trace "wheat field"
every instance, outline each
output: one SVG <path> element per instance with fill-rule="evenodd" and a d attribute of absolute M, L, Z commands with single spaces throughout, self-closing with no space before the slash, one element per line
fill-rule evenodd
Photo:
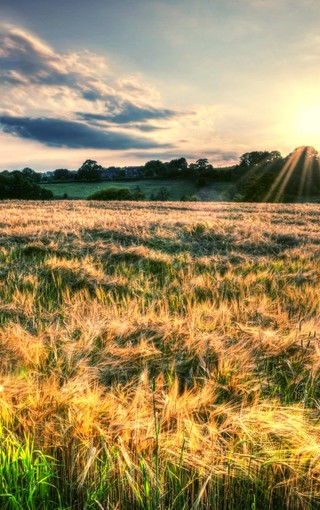
<path fill-rule="evenodd" d="M 200 510 L 320 509 L 320 319 L 320 205 L 200 203 L 162 203 L 24 202 L 2 201 L 0 210 L 0 509 Z"/>

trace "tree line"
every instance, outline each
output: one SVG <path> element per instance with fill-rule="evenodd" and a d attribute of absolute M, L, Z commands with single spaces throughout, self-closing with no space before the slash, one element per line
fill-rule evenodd
<path fill-rule="evenodd" d="M 53 198 L 53 193 L 40 185 L 50 182 L 92 182 L 126 180 L 153 179 L 175 179 L 194 180 L 199 187 L 214 186 L 215 181 L 230 182 L 234 184 L 234 192 L 233 199 L 237 200 L 258 202 L 262 201 L 273 202 L 300 201 L 312 195 L 320 195 L 320 162 L 319 153 L 311 146 L 300 146 L 284 158 L 279 151 L 254 151 L 243 154 L 236 165 L 221 168 L 213 167 L 206 158 L 201 158 L 193 163 L 188 163 L 187 159 L 183 157 L 164 162 L 157 160 L 150 160 L 142 166 L 128 167 L 103 167 L 94 160 L 86 160 L 76 172 L 61 168 L 49 173 L 40 173 L 26 167 L 22 170 L 6 171 L 0 172 L 0 199 L 14 199 L 18 198 L 47 200 Z M 143 193 L 132 193 L 129 199 L 144 200 Z M 108 192 L 104 196 L 108 199 Z"/>

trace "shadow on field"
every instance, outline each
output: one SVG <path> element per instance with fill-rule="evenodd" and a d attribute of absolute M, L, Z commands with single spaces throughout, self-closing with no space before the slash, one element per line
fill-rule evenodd
<path fill-rule="evenodd" d="M 200 223 L 189 226 L 181 225 L 180 229 L 168 229 L 159 235 L 154 225 L 148 230 L 143 230 L 133 233 L 110 229 L 106 230 L 88 229 L 82 230 L 80 236 L 70 232 L 62 233 L 58 238 L 56 232 L 47 232 L 44 237 L 35 236 L 15 235 L 10 237 L 3 234 L 0 238 L 0 243 L 11 250 L 16 250 L 17 256 L 29 258 L 41 258 L 54 255 L 58 257 L 83 256 L 83 245 L 86 244 L 86 253 L 96 258 L 100 257 L 127 260 L 132 262 L 144 257 L 131 253 L 125 254 L 124 249 L 141 247 L 168 255 L 188 254 L 193 257 L 202 256 L 241 254 L 246 255 L 279 255 L 288 250 L 307 246 L 316 246 L 320 244 L 320 238 L 304 233 L 294 234 L 265 232 L 258 235 L 254 233 L 245 233 L 245 238 L 241 237 L 241 232 L 218 232 Z M 122 250 L 117 255 L 115 250 Z"/>
<path fill-rule="evenodd" d="M 194 229 L 189 229 L 182 227 L 175 239 L 168 236 L 155 237 L 143 235 L 134 235 L 129 233 L 117 232 L 112 230 L 100 231 L 87 231 L 83 233 L 84 237 L 90 237 L 96 241 L 102 241 L 102 243 L 111 243 L 116 247 L 123 249 L 132 247 L 143 247 L 164 253 L 170 255 L 188 253 L 192 256 L 226 255 L 232 253 L 259 255 L 278 255 L 289 249 L 300 247 L 308 243 L 319 244 L 320 241 L 302 236 L 286 234 L 269 234 L 267 233 L 258 240 L 248 237 L 241 239 L 239 234 L 225 233 L 221 233 L 210 230 L 203 229 L 196 225 Z M 142 258 L 136 253 L 128 253 L 122 252 L 115 256 L 114 250 L 110 252 L 110 257 L 115 260 L 117 256 L 123 260 L 133 261 Z M 108 257 L 108 250 L 105 250 L 105 257 Z"/>

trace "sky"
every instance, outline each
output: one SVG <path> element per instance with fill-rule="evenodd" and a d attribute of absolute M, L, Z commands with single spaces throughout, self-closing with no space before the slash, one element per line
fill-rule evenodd
<path fill-rule="evenodd" d="M 103 166 L 143 164 L 152 159 L 167 161 L 184 155 L 190 163 L 205 156 L 215 166 L 225 166 L 237 162 L 241 154 L 255 150 L 278 150 L 285 156 L 299 145 L 311 145 L 320 150 L 320 0 L 55 0 L 0 0 L 0 170 L 30 167 L 40 172 L 60 168 L 78 169 L 86 159 L 93 159 Z"/>

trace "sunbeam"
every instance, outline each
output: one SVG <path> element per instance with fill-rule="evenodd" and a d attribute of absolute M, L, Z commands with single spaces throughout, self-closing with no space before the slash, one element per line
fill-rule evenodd
<path fill-rule="evenodd" d="M 318 161 L 318 153 L 313 147 L 307 146 L 308 147 L 303 146 L 295 149 L 286 159 L 282 168 L 272 184 L 263 197 L 263 201 L 269 202 L 267 201 L 277 202 L 282 200 L 285 194 L 294 195 L 298 199 L 313 192 L 312 186 L 315 185 L 315 161 Z"/>

